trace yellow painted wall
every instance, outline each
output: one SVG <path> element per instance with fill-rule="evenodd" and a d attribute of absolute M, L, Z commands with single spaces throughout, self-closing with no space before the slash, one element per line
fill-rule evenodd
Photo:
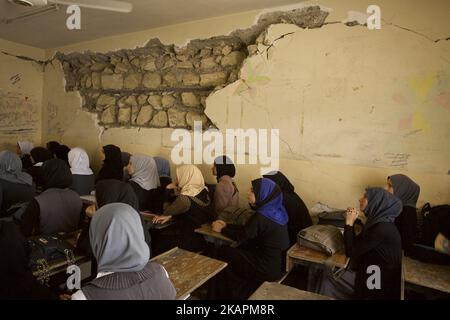
<path fill-rule="evenodd" d="M 22 60 L 12 56 L 0 53 L 0 150 L 6 149 L 15 150 L 15 145 L 17 141 L 24 140 L 29 140 L 39 145 L 41 138 L 41 110 L 43 90 L 43 78 L 44 74 L 43 69 L 39 64 Z M 45 60 L 45 51 L 43 50 L 0 39 L 0 51 L 19 56 L 24 56 L 38 60 Z"/>
<path fill-rule="evenodd" d="M 450 2 L 441 0 L 431 1 L 426 5 L 419 1 L 387 0 L 376 2 L 381 8 L 384 21 L 381 30 L 370 31 L 362 27 L 350 28 L 338 23 L 311 30 L 299 30 L 290 26 L 272 27 L 269 37 L 281 34 L 288 29 L 295 33 L 277 42 L 268 59 L 256 56 L 245 61 L 256 67 L 260 75 L 270 77 L 270 82 L 254 83 L 252 93 L 236 94 L 237 82 L 217 92 L 207 100 L 207 114 L 222 129 L 235 125 L 225 122 L 222 111 L 230 107 L 248 110 L 236 118 L 243 128 L 258 126 L 268 128 L 273 124 L 281 129 L 281 138 L 287 142 L 281 144 L 281 170 L 289 177 L 308 206 L 320 201 L 335 207 L 355 206 L 366 185 L 383 185 L 387 175 L 404 172 L 422 186 L 420 202 L 450 203 L 450 177 L 447 173 L 450 146 L 449 81 L 449 41 L 432 42 L 450 36 L 450 25 L 445 13 L 450 11 Z M 98 151 L 101 145 L 114 143 L 126 151 L 168 156 L 174 143 L 170 141 L 170 129 L 136 129 L 113 128 L 105 131 L 97 125 L 95 116 L 81 110 L 81 98 L 77 92 L 65 93 L 63 72 L 59 63 L 46 68 L 44 81 L 42 137 L 44 141 L 55 139 L 72 146 L 83 146 L 91 154 L 94 165 L 98 167 Z M 47 50 L 46 54 L 49 59 L 56 51 L 67 52 L 90 50 L 101 52 L 144 45 L 150 38 L 157 37 L 164 43 L 185 44 L 188 40 L 226 34 L 236 29 L 248 27 L 254 22 L 258 12 L 248 12 L 242 14 L 181 24 Z M 348 10 L 364 11 L 369 1 L 339 1 L 325 0 L 315 2 L 333 10 L 326 21 L 343 21 Z M 238 165 L 237 182 L 244 200 L 250 180 L 259 176 L 259 167 L 255 165 Z M 385 153 L 399 153 L 410 154 L 404 169 L 394 168 Z M 207 181 L 213 182 L 208 165 L 201 165 Z M 249 80 L 248 68 L 241 73 L 244 80 Z"/>

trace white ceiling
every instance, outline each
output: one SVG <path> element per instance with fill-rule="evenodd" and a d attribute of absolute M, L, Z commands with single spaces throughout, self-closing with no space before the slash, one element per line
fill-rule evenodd
<path fill-rule="evenodd" d="M 133 13 L 123 13 L 81 8 L 81 30 L 69 31 L 66 27 L 66 6 L 61 5 L 59 11 L 48 13 L 44 15 L 14 22 L 10 24 L 0 24 L 0 38 L 19 43 L 41 48 L 52 48 L 113 35 L 126 33 L 180 23 L 252 10 L 285 5 L 299 2 L 299 0 L 126 0 L 134 5 Z M 31 9 L 12 4 L 5 0 L 0 0 L 0 20 L 13 17 Z"/>

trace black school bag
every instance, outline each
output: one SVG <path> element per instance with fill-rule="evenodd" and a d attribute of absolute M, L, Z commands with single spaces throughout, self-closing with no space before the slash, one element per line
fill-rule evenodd
<path fill-rule="evenodd" d="M 64 233 L 59 233 L 52 235 L 44 235 L 32 237 L 27 240 L 30 253 L 29 266 L 37 275 L 37 279 L 43 284 L 48 285 L 50 268 L 53 263 L 65 261 L 68 266 L 75 264 L 75 259 L 73 251 L 74 247 L 69 243 L 67 241 L 68 234 Z"/>
<path fill-rule="evenodd" d="M 450 205 L 440 205 L 432 207 L 428 202 L 421 209 L 423 219 L 421 233 L 420 243 L 427 246 L 434 247 L 434 242 L 436 237 L 438 233 L 442 233 L 445 237 L 450 238 Z"/>

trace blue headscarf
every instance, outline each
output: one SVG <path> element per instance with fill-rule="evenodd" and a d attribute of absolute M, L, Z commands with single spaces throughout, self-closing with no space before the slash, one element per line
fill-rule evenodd
<path fill-rule="evenodd" d="M 255 207 L 256 211 L 262 215 L 278 224 L 282 225 L 286 225 L 288 221 L 288 215 L 286 210 L 283 205 L 283 196 L 281 190 L 276 183 L 269 179 L 265 178 L 260 178 L 252 181 L 253 192 L 255 193 L 256 198 L 256 202 Z"/>
<path fill-rule="evenodd" d="M 170 178 L 171 177 L 170 172 L 170 165 L 169 161 L 164 158 L 156 156 L 156 157 L 152 158 L 155 160 L 159 176 L 160 177 L 166 177 Z"/>
<path fill-rule="evenodd" d="M 364 210 L 367 220 L 364 226 L 364 230 L 368 229 L 374 225 L 381 222 L 389 222 L 393 223 L 396 217 L 399 216 L 402 209 L 402 204 L 401 200 L 387 191 L 382 188 L 366 188 L 366 196 L 368 200 L 368 205 Z"/>

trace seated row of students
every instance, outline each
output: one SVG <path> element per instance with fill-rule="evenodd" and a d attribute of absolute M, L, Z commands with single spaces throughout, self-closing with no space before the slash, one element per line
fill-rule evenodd
<path fill-rule="evenodd" d="M 131 176 L 129 184 L 122 183 L 125 165 L 120 148 L 110 145 L 103 148 L 105 157 L 97 188 L 97 199 L 101 198 L 101 183 L 103 178 L 107 195 L 113 194 L 108 188 L 115 185 L 110 179 L 115 179 L 117 195 L 108 202 L 125 202 L 134 207 L 134 211 L 147 210 L 162 214 L 153 221 L 160 224 L 175 218 L 178 223 L 166 229 L 156 243 L 170 248 L 176 245 L 195 251 L 203 250 L 205 245 L 202 237 L 193 231 L 202 224 L 212 221 L 223 207 L 238 205 L 239 192 L 232 178 L 235 174 L 235 166 L 225 157 L 216 158 L 213 169 L 219 182 L 212 202 L 200 170 L 192 165 L 177 167 L 176 178 L 174 184 L 165 183 L 168 189 L 178 188 L 180 194 L 173 203 L 162 210 L 161 204 L 157 205 L 148 199 L 161 201 L 161 195 L 153 196 L 154 190 L 161 185 L 162 178 L 170 179 L 169 165 L 167 161 L 140 155 L 129 156 L 128 171 Z M 280 171 L 252 182 L 252 189 L 248 194 L 249 204 L 257 211 L 245 226 L 228 225 L 222 221 L 216 221 L 213 225 L 216 230 L 242 243 L 238 248 L 224 247 L 219 256 L 230 265 L 217 279 L 220 284 L 214 297 L 225 298 L 243 298 L 263 281 L 274 281 L 281 276 L 283 268 L 283 254 L 289 245 L 295 242 L 298 231 L 312 223 L 304 202 L 295 193 L 293 186 Z M 368 273 L 363 269 L 371 264 L 379 265 L 392 281 L 397 276 L 401 259 L 401 244 L 408 249 L 413 241 L 416 215 L 415 208 L 420 189 L 411 179 L 402 175 L 395 175 L 388 178 L 387 191 L 378 188 L 368 189 L 360 202 L 360 210 L 366 214 L 367 222 L 362 233 L 355 239 L 353 224 L 357 214 L 354 209 L 348 211 L 345 233 L 346 254 L 352 258 L 351 269 L 336 282 L 334 278 L 323 277 L 320 292 L 339 297 L 384 298 L 398 295 L 394 287 L 384 286 L 388 291 L 378 296 L 366 291 L 365 280 Z M 73 157 L 67 155 L 72 167 L 71 173 L 64 162 L 56 159 L 44 161 L 41 170 L 44 193 L 33 200 L 27 209 L 21 226 L 25 236 L 35 232 L 67 231 L 79 223 L 79 204 L 66 188 L 71 185 L 74 175 L 91 176 L 87 154 L 82 150 L 73 150 Z M 11 153 L 1 152 L 0 157 L 0 186 L 4 183 L 14 183 L 32 188 L 29 176 L 21 172 L 21 161 Z M 64 195 L 55 208 L 49 208 L 52 194 Z M 135 200 L 126 200 L 120 197 L 132 194 Z M 56 212 L 71 212 L 63 217 Z M 399 230 L 403 238 L 400 242 Z M 226 290 L 228 285 L 234 290 Z M 78 221 L 75 213 L 78 209 Z"/>

